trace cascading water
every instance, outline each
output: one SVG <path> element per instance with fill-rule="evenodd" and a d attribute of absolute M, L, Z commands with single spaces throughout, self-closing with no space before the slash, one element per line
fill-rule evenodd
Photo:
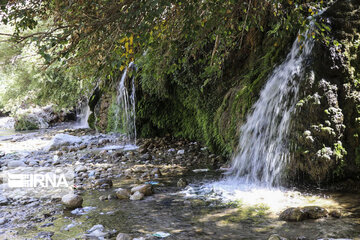
<path fill-rule="evenodd" d="M 258 101 L 255 103 L 251 112 L 248 116 L 246 122 L 241 128 L 241 133 L 238 152 L 233 159 L 231 168 L 229 170 L 226 177 L 219 181 L 211 182 L 205 182 L 199 185 L 190 185 L 182 192 L 186 197 L 195 198 L 201 196 L 226 201 L 241 200 L 242 203 L 251 205 L 256 204 L 265 204 L 275 211 L 282 209 L 286 205 L 291 206 L 298 205 L 300 197 L 295 198 L 289 197 L 293 194 L 298 194 L 280 187 L 284 167 L 289 158 L 288 143 L 287 139 L 289 133 L 292 113 L 294 112 L 299 90 L 299 85 L 305 74 L 306 61 L 310 55 L 314 44 L 311 38 L 307 38 L 302 42 L 296 40 L 293 44 L 290 52 L 282 64 L 276 67 L 261 92 Z M 304 35 L 308 36 L 309 32 Z"/>
<path fill-rule="evenodd" d="M 80 106 L 80 112 L 77 117 L 78 120 L 77 127 L 82 128 L 89 128 L 88 121 L 89 117 L 91 113 L 91 112 L 90 108 L 88 104 L 88 100 L 84 101 L 83 101 Z"/>
<path fill-rule="evenodd" d="M 282 64 L 276 67 L 260 94 L 260 97 L 253 107 L 252 111 L 248 117 L 246 122 L 241 128 L 241 134 L 239 142 L 239 150 L 237 154 L 234 158 L 229 173 L 229 177 L 247 184 L 254 184 L 269 187 L 280 185 L 284 166 L 288 160 L 289 156 L 287 137 L 289 133 L 289 128 L 291 120 L 291 116 L 294 111 L 299 89 L 299 84 L 304 75 L 305 63 L 310 54 L 313 47 L 313 41 L 306 37 L 305 41 L 301 43 L 297 40 L 293 44 L 290 52 Z"/>
<path fill-rule="evenodd" d="M 136 141 L 136 118 L 135 105 L 136 101 L 135 88 L 135 82 L 133 76 L 131 79 L 131 84 L 129 81 L 129 86 L 127 86 L 127 76 L 129 69 L 136 69 L 134 62 L 130 63 L 128 68 L 125 68 L 124 72 L 119 83 L 116 101 L 117 106 L 115 110 L 115 122 L 114 131 L 118 131 L 122 132 L 126 134 L 127 138 L 135 143 Z M 128 87 L 130 91 L 131 89 L 131 94 L 129 95 Z"/>

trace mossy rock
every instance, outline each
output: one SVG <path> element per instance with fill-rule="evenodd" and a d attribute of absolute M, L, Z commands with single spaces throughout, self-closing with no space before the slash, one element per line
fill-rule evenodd
<path fill-rule="evenodd" d="M 16 131 L 17 131 L 36 130 L 40 128 L 40 125 L 39 120 L 32 116 L 27 115 L 23 115 L 21 116 L 16 118 L 15 121 L 14 127 Z"/>

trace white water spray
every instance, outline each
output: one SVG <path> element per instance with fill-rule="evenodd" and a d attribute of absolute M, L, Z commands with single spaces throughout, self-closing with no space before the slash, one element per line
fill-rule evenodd
<path fill-rule="evenodd" d="M 77 127 L 80 128 L 89 128 L 88 121 L 89 117 L 91 113 L 91 111 L 89 105 L 88 106 L 88 101 L 83 101 L 80 106 L 80 113 L 77 117 L 78 121 Z"/>
<path fill-rule="evenodd" d="M 248 115 L 246 123 L 241 128 L 241 134 L 239 142 L 239 150 L 237 154 L 234 158 L 229 173 L 229 178 L 247 184 L 253 184 L 267 187 L 278 186 L 282 179 L 283 169 L 289 158 L 288 143 L 288 138 L 291 116 L 294 111 L 299 91 L 299 83 L 304 77 L 305 61 L 309 56 L 313 47 L 313 42 L 309 37 L 302 43 L 295 39 L 290 52 L 282 64 L 276 67 L 260 94 L 260 97 L 253 107 L 252 112 Z M 308 32 L 304 35 L 308 36 Z"/>

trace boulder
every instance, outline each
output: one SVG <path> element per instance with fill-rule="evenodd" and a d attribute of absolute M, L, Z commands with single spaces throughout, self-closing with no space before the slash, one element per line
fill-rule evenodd
<path fill-rule="evenodd" d="M 317 219 L 325 217 L 328 215 L 328 211 L 325 209 L 321 207 L 315 206 L 310 206 L 302 208 L 303 211 L 306 216 L 306 219 Z"/>
<path fill-rule="evenodd" d="M 131 192 L 127 189 L 120 188 L 116 190 L 115 193 L 118 199 L 129 199 L 131 193 L 129 193 Z"/>
<path fill-rule="evenodd" d="M 316 206 L 306 206 L 308 207 L 296 208 L 289 208 L 282 212 L 279 216 L 280 220 L 289 221 L 300 221 L 308 219 L 317 219 L 325 217 L 328 215 L 328 211 L 324 208 Z"/>
<path fill-rule="evenodd" d="M 306 216 L 301 208 L 289 208 L 285 210 L 280 214 L 279 219 L 285 221 L 300 221 L 304 220 Z"/>
<path fill-rule="evenodd" d="M 83 202 L 83 198 L 81 196 L 74 194 L 67 194 L 62 197 L 62 202 L 65 206 L 65 207 L 69 209 L 73 209 L 81 207 Z"/>
<path fill-rule="evenodd" d="M 82 142 L 82 139 L 80 137 L 74 136 L 67 134 L 57 134 L 52 140 L 50 146 L 48 146 L 46 150 L 51 151 L 57 150 L 65 146 L 68 146 L 80 143 Z"/>

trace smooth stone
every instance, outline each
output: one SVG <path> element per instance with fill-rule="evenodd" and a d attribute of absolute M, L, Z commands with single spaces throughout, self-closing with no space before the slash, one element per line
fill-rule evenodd
<path fill-rule="evenodd" d="M 177 153 L 179 155 L 183 155 L 185 152 L 185 150 L 178 150 Z"/>
<path fill-rule="evenodd" d="M 23 161 L 19 160 L 13 160 L 9 162 L 8 162 L 7 166 L 10 168 L 25 167 L 26 167 L 26 165 Z"/>
<path fill-rule="evenodd" d="M 136 192 L 132 195 L 130 196 L 130 200 L 135 201 L 142 200 L 144 198 L 144 194 L 138 191 Z"/>
<path fill-rule="evenodd" d="M 85 166 L 81 165 L 80 165 L 75 168 L 75 172 L 86 172 L 87 170 L 87 168 Z"/>
<path fill-rule="evenodd" d="M 134 187 L 131 189 L 131 193 L 139 192 L 145 195 L 145 196 L 149 196 L 152 195 L 153 191 L 152 189 L 152 185 L 150 184 L 145 184 L 141 185 Z"/>
<path fill-rule="evenodd" d="M 83 202 L 83 198 L 81 196 L 74 194 L 67 194 L 62 197 L 62 203 L 69 209 L 73 209 L 81 207 Z"/>
<path fill-rule="evenodd" d="M 116 238 L 116 240 L 131 240 L 132 238 L 131 239 L 130 235 L 123 233 L 119 233 Z"/>
<path fill-rule="evenodd" d="M 99 199 L 101 201 L 103 201 L 108 200 L 108 196 L 100 196 Z"/>
<path fill-rule="evenodd" d="M 115 193 L 118 199 L 129 199 L 131 192 L 127 189 L 120 188 L 116 190 Z"/>

